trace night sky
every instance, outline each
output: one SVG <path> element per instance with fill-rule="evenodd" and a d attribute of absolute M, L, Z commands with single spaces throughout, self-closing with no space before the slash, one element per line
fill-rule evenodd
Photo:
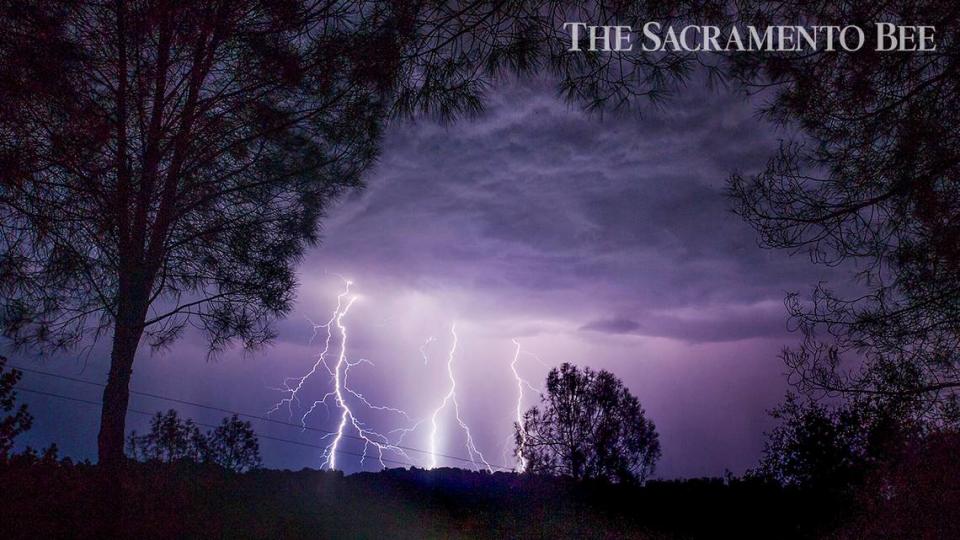
<path fill-rule="evenodd" d="M 750 173 L 760 169 L 784 135 L 757 118 L 753 103 L 722 90 L 707 90 L 697 83 L 658 110 L 636 114 L 587 114 L 559 100 L 549 82 L 504 83 L 491 90 L 488 109 L 481 117 L 445 126 L 426 121 L 391 126 L 378 166 L 368 174 L 366 189 L 343 199 L 325 220 L 322 245 L 310 251 L 300 269 L 300 285 L 295 313 L 277 324 L 278 340 L 255 354 L 232 350 L 208 362 L 200 335 L 189 334 L 170 349 L 152 354 L 145 346 L 134 368 L 133 389 L 260 415 L 283 395 L 270 388 L 309 369 L 319 349 L 309 320 L 326 321 L 347 276 L 360 297 L 343 321 L 349 328 L 348 357 L 372 361 L 351 370 L 351 384 L 372 402 L 402 408 L 416 419 L 428 417 L 447 391 L 445 365 L 454 321 L 460 343 L 454 363 L 461 412 L 481 450 L 491 464 L 513 466 L 510 439 L 518 391 L 510 370 L 515 338 L 521 344 L 520 373 L 539 386 L 549 367 L 565 362 L 612 370 L 637 395 L 660 432 L 663 454 L 655 476 L 669 478 L 740 473 L 757 462 L 770 421 L 765 411 L 780 401 L 787 387 L 778 351 L 798 338 L 787 331 L 783 298 L 788 291 L 803 291 L 827 276 L 804 257 L 760 249 L 752 230 L 732 213 L 722 190 L 731 171 Z M 55 441 L 64 455 L 94 459 L 99 412 L 97 406 L 20 393 L 35 416 L 34 428 L 19 443 L 42 447 Z M 11 362 L 95 381 L 105 381 L 107 361 L 102 343 L 88 354 L 44 359 L 17 353 Z M 264 439 L 262 447 L 266 467 L 295 469 L 320 466 L 320 449 Z M 26 373 L 21 386 L 99 401 L 99 387 Z M 198 421 L 215 424 L 224 414 L 135 395 L 130 407 L 150 411 L 174 407 Z M 438 451 L 466 457 L 462 436 L 450 415 L 441 416 Z M 321 445 L 319 433 L 253 421 L 259 434 Z M 383 432 L 407 425 L 404 419 L 384 413 L 358 413 Z M 310 416 L 309 426 L 331 429 L 338 421 L 333 409 Z M 405 438 L 405 445 L 426 449 L 429 427 L 423 426 Z M 317 378 L 302 395 L 318 397 L 328 390 L 326 378 Z M 356 457 L 344 455 L 337 462 L 349 471 L 359 470 Z M 127 427 L 143 430 L 147 419 L 131 412 Z M 423 467 L 428 456 L 410 452 L 411 461 Z M 356 452 L 361 445 L 350 439 L 342 448 Z M 536 401 L 528 392 L 525 407 Z M 440 458 L 442 465 L 463 465 Z"/>

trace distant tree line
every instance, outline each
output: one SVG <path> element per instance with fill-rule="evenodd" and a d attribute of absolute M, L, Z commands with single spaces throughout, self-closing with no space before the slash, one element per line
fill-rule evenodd
<path fill-rule="evenodd" d="M 127 437 L 127 452 L 129 456 L 142 461 L 176 462 L 181 461 L 190 461 L 200 463 L 213 463 L 229 470 L 240 473 L 259 468 L 262 462 L 259 447 L 259 441 L 249 422 L 239 420 L 236 414 L 223 420 L 219 426 L 202 434 L 199 427 L 192 419 L 182 419 L 176 411 L 172 409 L 163 414 L 159 412 L 151 419 L 149 432 L 140 436 L 134 431 Z"/>

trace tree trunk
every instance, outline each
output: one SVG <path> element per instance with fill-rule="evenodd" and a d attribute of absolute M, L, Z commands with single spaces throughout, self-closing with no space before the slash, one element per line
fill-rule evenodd
<path fill-rule="evenodd" d="M 121 302 L 114 333 L 111 355 L 111 363 L 107 383 L 103 393 L 100 430 L 98 437 L 98 456 L 101 467 L 110 472 L 117 472 L 124 462 L 125 420 L 129 399 L 129 385 L 134 359 L 143 330 L 143 326 L 146 309 L 139 306 L 137 302 Z"/>
<path fill-rule="evenodd" d="M 143 330 L 145 310 L 129 309 L 130 303 L 121 301 L 113 337 L 110 368 L 107 383 L 103 392 L 100 430 L 98 436 L 98 455 L 100 468 L 98 492 L 98 514 L 94 527 L 101 537 L 118 537 L 123 535 L 124 509 L 122 482 L 122 470 L 124 462 L 125 420 L 129 399 L 129 385 L 134 359 Z M 136 314 L 139 310 L 140 316 L 138 322 Z"/>

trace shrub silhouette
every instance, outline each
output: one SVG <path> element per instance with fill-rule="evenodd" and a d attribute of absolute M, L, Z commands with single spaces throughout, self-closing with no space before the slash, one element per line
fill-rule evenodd
<path fill-rule="evenodd" d="M 850 408 L 831 409 L 819 403 L 802 400 L 793 394 L 788 394 L 784 403 L 772 411 L 770 415 L 781 422 L 767 436 L 762 459 L 754 474 L 787 485 L 817 488 L 843 489 L 857 482 L 866 466 L 867 457 L 865 451 L 866 428 L 863 424 L 863 418 Z"/>
<path fill-rule="evenodd" d="M 226 469 L 236 472 L 244 472 L 259 468 L 261 464 L 258 439 L 249 422 L 240 421 L 236 415 L 223 419 L 219 426 L 203 435 L 196 423 L 190 419 L 181 419 L 177 411 L 171 409 L 165 413 L 158 413 L 152 418 L 149 433 L 139 436 L 135 431 L 129 436 L 127 444 L 128 454 L 136 460 L 165 462 L 192 461 L 198 463 L 214 463 Z"/>
<path fill-rule="evenodd" d="M 32 422 L 32 416 L 28 413 L 26 405 L 15 406 L 16 396 L 13 388 L 22 376 L 21 372 L 14 369 L 9 371 L 5 370 L 7 359 L 0 355 L 0 410 L 4 413 L 13 413 L 0 418 L 0 462 L 4 462 L 8 459 L 13 446 L 13 442 L 16 436 L 30 429 Z"/>
<path fill-rule="evenodd" d="M 235 413 L 232 417 L 223 419 L 220 426 L 207 435 L 206 446 L 208 459 L 229 470 L 241 472 L 259 468 L 261 464 L 261 459 L 258 440 L 249 422 L 240 421 Z"/>

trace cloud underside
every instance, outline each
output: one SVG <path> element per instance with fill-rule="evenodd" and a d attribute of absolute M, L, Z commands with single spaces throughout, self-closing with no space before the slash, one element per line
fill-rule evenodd
<path fill-rule="evenodd" d="M 750 306 L 725 306 L 701 309 L 696 314 L 653 313 L 638 317 L 629 317 L 617 316 L 592 320 L 581 326 L 580 331 L 614 335 L 632 335 L 675 339 L 692 343 L 724 342 L 758 338 L 786 337 L 787 331 L 782 304 L 769 302 Z"/>
<path fill-rule="evenodd" d="M 472 315 L 492 319 L 534 317 L 568 320 L 570 329 L 619 334 L 655 335 L 689 341 L 724 341 L 783 334 L 783 294 L 810 284 L 810 265 L 757 247 L 754 232 L 733 214 L 722 190 L 731 172 L 749 173 L 762 167 L 777 141 L 771 130 L 754 117 L 751 106 L 738 97 L 693 90 L 663 111 L 647 111 L 646 116 L 613 115 L 600 119 L 559 102 L 548 83 L 510 84 L 494 95 L 488 112 L 477 120 L 446 127 L 426 122 L 395 127 L 387 138 L 384 155 L 366 190 L 346 201 L 327 223 L 327 242 L 309 266 L 359 269 L 371 279 L 416 287 L 456 289 L 471 297 Z M 708 305 L 713 314 L 677 315 L 685 310 L 699 310 Z"/>

